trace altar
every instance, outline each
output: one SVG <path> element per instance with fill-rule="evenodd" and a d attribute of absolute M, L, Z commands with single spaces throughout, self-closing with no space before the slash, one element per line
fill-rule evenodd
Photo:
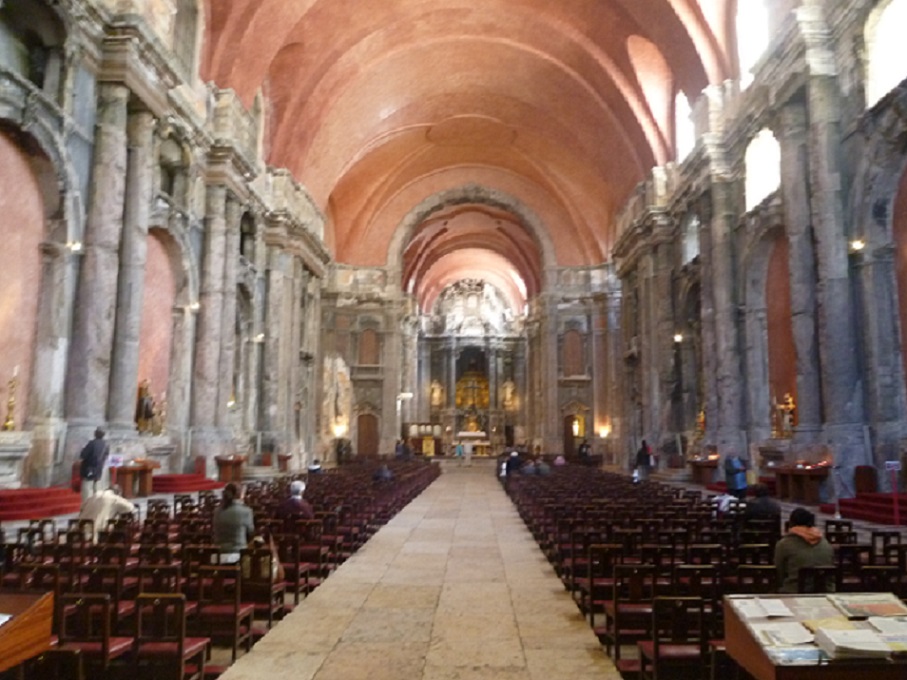
<path fill-rule="evenodd" d="M 461 431 L 456 434 L 454 441 L 454 448 L 457 444 L 462 443 L 464 447 L 468 446 L 472 446 L 472 456 L 491 456 L 491 442 L 488 440 L 487 435 L 484 431 Z"/>

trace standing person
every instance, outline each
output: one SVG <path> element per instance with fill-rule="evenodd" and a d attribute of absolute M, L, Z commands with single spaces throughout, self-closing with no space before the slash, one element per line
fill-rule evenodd
<path fill-rule="evenodd" d="M 590 463 L 591 451 L 591 447 L 587 439 L 583 439 L 583 440 L 578 449 L 578 453 L 579 457 L 581 463 L 586 464 Z"/>
<path fill-rule="evenodd" d="M 636 455 L 636 468 L 638 475 L 639 481 L 647 481 L 651 469 L 652 459 L 651 449 L 644 438 Z"/>
<path fill-rule="evenodd" d="M 458 460 L 458 464 L 462 465 L 463 460 L 465 452 L 464 447 L 462 441 L 457 441 L 454 450 L 454 457 Z"/>
<path fill-rule="evenodd" d="M 728 454 L 725 459 L 724 467 L 727 489 L 728 493 L 740 500 L 744 500 L 747 492 L 746 463 L 738 454 Z"/>
<path fill-rule="evenodd" d="M 213 526 L 214 540 L 220 551 L 220 564 L 233 564 L 239 561 L 241 549 L 246 548 L 254 533 L 253 510 L 243 503 L 243 489 L 241 485 L 231 482 L 224 487 L 221 505 L 215 512 L 213 518 Z"/>
<path fill-rule="evenodd" d="M 80 465 L 81 495 L 83 504 L 100 489 L 104 488 L 106 464 L 109 453 L 109 444 L 104 440 L 105 432 L 102 428 L 96 428 L 93 438 L 82 450 L 80 454 Z"/>
<path fill-rule="evenodd" d="M 471 442 L 467 442 L 464 446 L 464 464 L 467 466 L 471 466 L 471 462 L 473 453 L 474 444 Z"/>
<path fill-rule="evenodd" d="M 87 519 L 92 520 L 94 533 L 93 539 L 96 543 L 100 532 L 106 530 L 109 520 L 121 514 L 137 511 L 137 506 L 122 496 L 120 487 L 112 484 L 108 489 L 98 492 L 83 501 L 79 514 L 79 519 Z"/>
<path fill-rule="evenodd" d="M 789 529 L 787 534 L 776 543 L 774 555 L 774 563 L 778 575 L 780 593 L 798 593 L 798 578 L 800 569 L 804 567 L 823 566 L 834 566 L 835 561 L 833 548 L 815 526 L 815 514 L 799 506 L 791 512 L 789 519 Z"/>

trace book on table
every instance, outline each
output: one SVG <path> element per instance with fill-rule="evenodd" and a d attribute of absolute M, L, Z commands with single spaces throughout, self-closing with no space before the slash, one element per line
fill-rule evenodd
<path fill-rule="evenodd" d="M 819 628 L 815 633 L 815 644 L 833 658 L 883 658 L 907 653 L 907 635 L 889 634 L 884 634 L 870 628 L 856 628 L 848 630 L 825 628 Z"/>
<path fill-rule="evenodd" d="M 851 619 L 866 619 L 873 617 L 907 616 L 907 605 L 892 593 L 837 593 L 827 595 L 828 600 L 843 614 Z"/>

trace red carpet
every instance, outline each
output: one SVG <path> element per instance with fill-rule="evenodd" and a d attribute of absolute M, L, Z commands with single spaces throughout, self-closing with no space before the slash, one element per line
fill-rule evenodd
<path fill-rule="evenodd" d="M 46 488 L 31 488 L 0 490 L 0 522 L 33 519 L 79 512 L 82 497 L 66 486 Z"/>
<path fill-rule="evenodd" d="M 209 490 L 220 489 L 224 487 L 224 483 L 208 479 L 204 476 L 199 474 L 155 474 L 152 478 L 152 489 L 155 494 L 189 493 L 204 490 Z"/>

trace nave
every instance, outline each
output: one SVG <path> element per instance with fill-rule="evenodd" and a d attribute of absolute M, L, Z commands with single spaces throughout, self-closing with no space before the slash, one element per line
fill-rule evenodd
<path fill-rule="evenodd" d="M 222 676 L 223 680 L 360 680 L 586 680 L 616 680 L 620 677 L 490 469 L 481 464 L 470 468 L 451 467 L 388 523 L 261 641 Z"/>

